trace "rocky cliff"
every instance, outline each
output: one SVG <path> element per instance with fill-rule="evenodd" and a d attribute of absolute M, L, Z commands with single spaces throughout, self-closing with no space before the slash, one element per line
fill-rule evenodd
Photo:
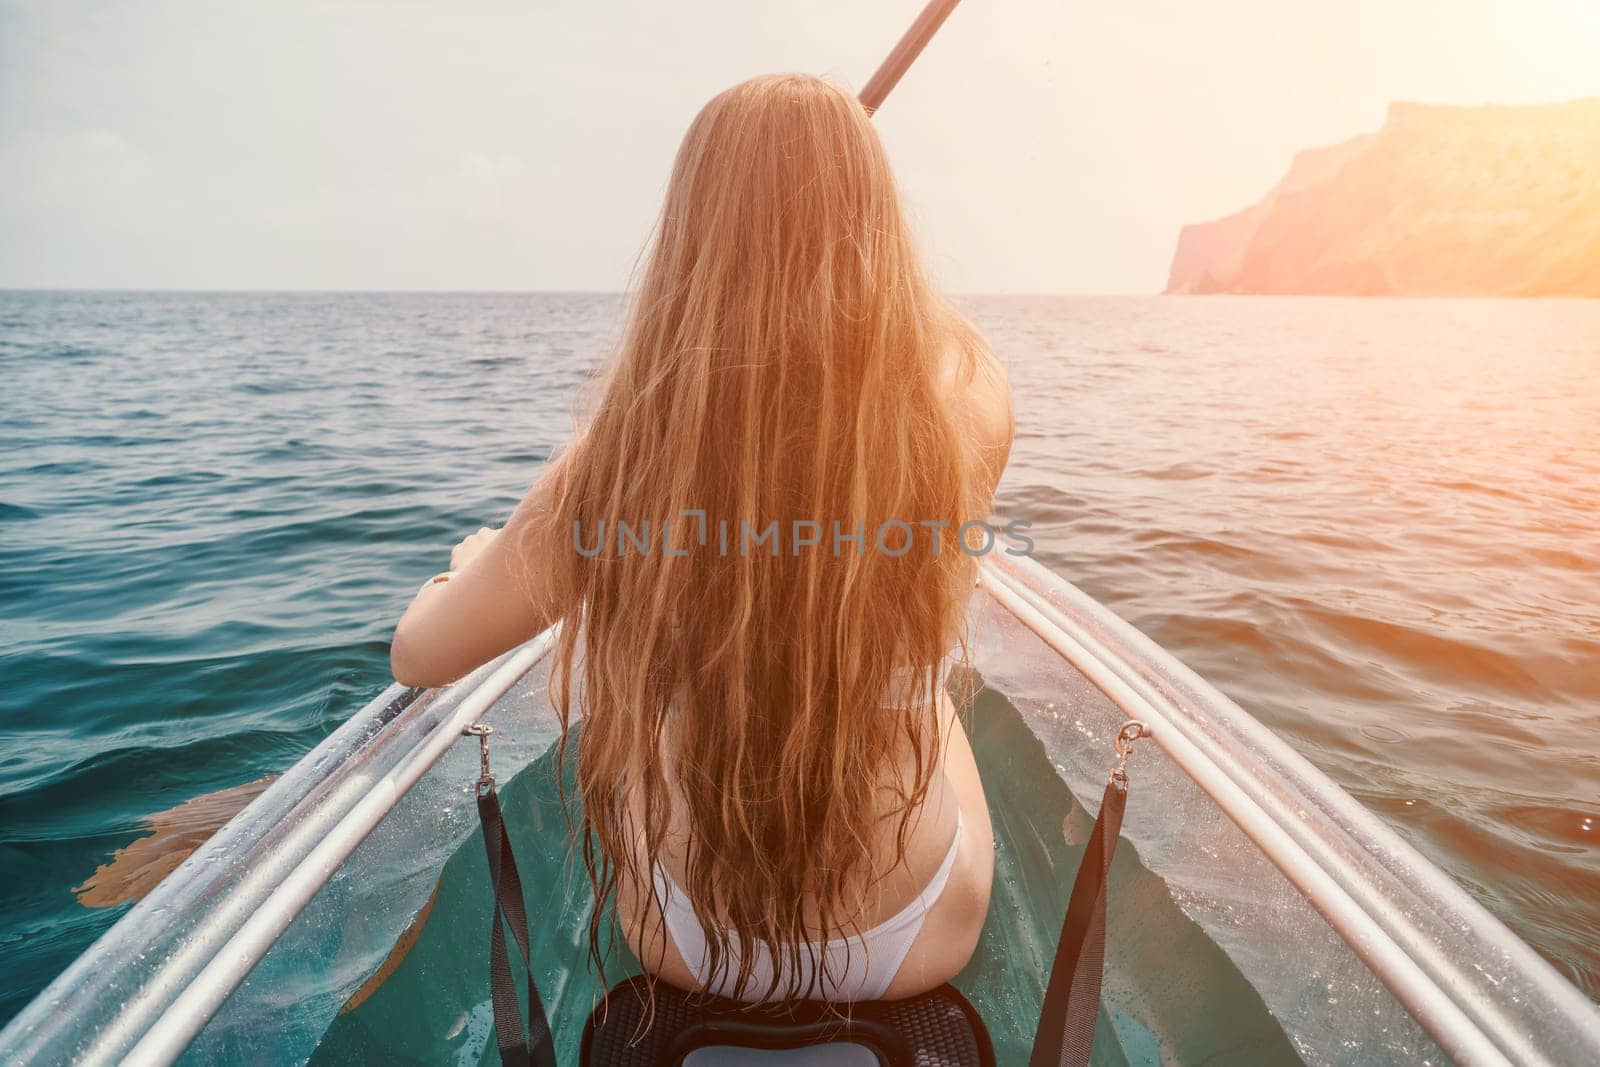
<path fill-rule="evenodd" d="M 1260 203 L 1220 220 L 1184 227 L 1170 270 L 1168 292 L 1306 293 L 1367 295 L 1600 296 L 1600 102 L 1599 98 L 1556 105 L 1469 108 L 1394 103 L 1380 132 L 1297 155 L 1287 176 Z"/>

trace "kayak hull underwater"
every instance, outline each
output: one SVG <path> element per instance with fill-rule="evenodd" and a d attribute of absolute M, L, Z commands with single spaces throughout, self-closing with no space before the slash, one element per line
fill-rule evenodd
<path fill-rule="evenodd" d="M 1031 560 L 989 557 L 974 610 L 978 700 L 969 721 L 999 839 L 994 905 L 974 962 L 954 982 L 986 1019 L 1001 1064 L 1025 1060 L 1069 886 L 1111 757 L 1110 738 L 1129 715 L 1151 726 L 1129 765 L 1133 785 L 1110 885 L 1105 986 L 1093 1062 L 1600 1063 L 1600 1010 L 1397 834 L 1236 705 L 1110 611 Z M 492 752 L 534 922 L 534 976 L 549 1008 L 561 1062 L 571 1062 L 602 982 L 633 965 L 619 950 L 599 977 L 587 965 L 588 887 L 566 849 L 567 819 L 550 752 L 558 730 L 543 693 L 552 634 L 545 634 L 445 690 L 391 689 L 361 710 L 196 851 L 0 1032 L 0 1060 L 34 1064 L 258 1060 L 339 1062 L 357 1049 L 420 1061 L 490 1062 L 494 1054 L 483 951 L 489 894 L 472 802 L 479 753 L 459 735 L 473 721 L 495 726 Z"/>

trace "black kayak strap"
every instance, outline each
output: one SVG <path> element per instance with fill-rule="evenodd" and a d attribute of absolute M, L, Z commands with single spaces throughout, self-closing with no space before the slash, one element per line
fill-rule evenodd
<path fill-rule="evenodd" d="M 478 784 L 477 802 L 495 900 L 491 921 L 490 956 L 490 984 L 496 1036 L 503 1067 L 556 1067 L 552 1036 L 532 972 L 528 926 L 522 886 L 499 803 L 494 779 L 486 774 Z M 528 976 L 527 1024 L 525 1028 L 511 969 L 504 926 L 509 925 Z"/>
<path fill-rule="evenodd" d="M 1119 838 L 1128 789 L 1126 776 L 1115 772 L 1107 784 L 1098 816 L 1075 879 L 1045 993 L 1045 997 L 1028 1067 L 1085 1067 L 1089 1061 L 1100 1002 L 1106 934 L 1107 876 Z"/>

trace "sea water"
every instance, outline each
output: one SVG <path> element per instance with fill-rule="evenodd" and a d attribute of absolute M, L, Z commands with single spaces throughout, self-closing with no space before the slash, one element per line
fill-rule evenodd
<path fill-rule="evenodd" d="M 1113 607 L 1235 698 L 1392 823 L 1589 993 L 1600 987 L 1600 302 L 1060 297 L 963 300 L 1009 369 L 1017 402 L 1018 440 L 997 509 L 1032 522 L 1041 560 Z M 81 907 L 72 889 L 141 831 L 142 819 L 194 796 L 282 770 L 386 682 L 386 635 L 418 583 L 447 564 L 449 545 L 480 525 L 496 525 L 570 430 L 583 385 L 618 329 L 619 299 L 585 294 L 252 294 L 0 293 L 0 719 L 0 945 L 8 962 L 0 1019 L 9 1017 L 121 912 Z"/>

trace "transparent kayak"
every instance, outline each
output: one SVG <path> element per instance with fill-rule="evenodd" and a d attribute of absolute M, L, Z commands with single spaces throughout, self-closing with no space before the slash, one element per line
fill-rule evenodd
<path fill-rule="evenodd" d="M 1397 834 L 1236 705 L 1110 611 L 1031 560 L 989 557 L 974 609 L 977 698 L 968 722 L 997 830 L 997 872 L 990 915 L 975 958 L 955 982 L 985 1017 L 1001 1063 L 1025 1063 L 1068 894 L 1105 780 L 1114 732 L 1132 715 L 1152 730 L 1130 760 L 1131 794 L 1110 882 L 1106 968 L 1093 1063 L 1600 1064 L 1600 1009 Z M 479 749 L 461 730 L 474 721 L 493 725 L 492 761 L 521 866 L 533 933 L 534 971 L 564 1063 L 572 1062 L 582 1026 L 604 987 L 587 958 L 588 884 L 572 856 L 553 748 L 558 726 L 546 699 L 548 633 L 444 690 L 390 689 L 361 710 L 195 852 L 0 1031 L 0 1060 L 7 1063 L 346 1062 L 496 1063 L 485 951 L 491 897 L 474 807 Z M 607 984 L 637 969 L 621 947 L 606 960 Z"/>

